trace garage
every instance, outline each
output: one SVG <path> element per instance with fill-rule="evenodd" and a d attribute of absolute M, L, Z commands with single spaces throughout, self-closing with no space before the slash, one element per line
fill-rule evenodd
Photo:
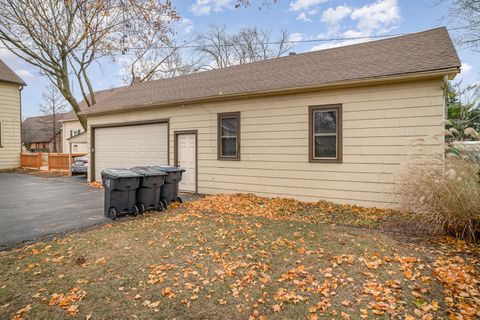
<path fill-rule="evenodd" d="M 92 151 L 92 172 L 95 172 L 95 181 L 101 181 L 101 173 L 104 168 L 119 168 L 124 167 L 129 168 L 134 166 L 147 165 L 168 165 L 168 121 L 161 121 L 153 123 L 146 123 L 126 124 L 103 127 L 101 126 L 93 128 L 92 143 L 94 147 Z"/>

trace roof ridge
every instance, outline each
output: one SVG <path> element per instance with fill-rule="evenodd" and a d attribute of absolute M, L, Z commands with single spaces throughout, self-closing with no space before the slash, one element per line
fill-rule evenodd
<path fill-rule="evenodd" d="M 144 107 L 149 107 L 180 103 L 192 103 L 207 99 L 224 99 L 228 97 L 236 97 L 263 92 L 278 93 L 290 90 L 319 88 L 327 85 L 345 83 L 370 79 L 437 72 L 456 72 L 461 63 L 447 29 L 443 27 L 436 28 L 403 35 L 332 48 L 276 58 L 169 78 L 154 80 L 122 87 L 106 97 L 90 108 L 82 112 L 84 114 Z"/>
<path fill-rule="evenodd" d="M 205 70 L 187 74 L 166 78 L 162 78 L 148 81 L 144 82 L 135 83 L 131 85 L 128 85 L 115 88 L 116 89 L 132 87 L 164 81 L 171 79 L 178 79 L 203 74 L 210 72 L 212 73 L 220 71 L 243 68 L 257 64 L 264 64 L 276 61 L 290 59 L 292 60 L 302 56 L 318 54 L 320 52 L 324 52 L 338 50 L 354 46 L 370 45 L 373 43 L 377 43 L 386 41 L 390 41 L 397 38 L 418 35 L 423 33 L 427 33 L 441 29 L 448 31 L 448 29 L 444 26 L 434 28 L 415 32 L 414 32 L 392 36 L 386 36 L 386 38 L 373 40 L 330 48 L 298 53 L 294 55 L 290 55 L 275 57 L 267 59 L 229 66 L 228 67 Z"/>
<path fill-rule="evenodd" d="M 28 119 L 38 118 L 47 117 L 53 116 L 53 114 L 46 114 L 44 115 L 38 115 L 32 116 L 25 118 L 25 120 L 24 121 Z M 66 112 L 58 113 L 55 114 L 57 115 L 66 115 L 70 113 L 70 111 Z"/>

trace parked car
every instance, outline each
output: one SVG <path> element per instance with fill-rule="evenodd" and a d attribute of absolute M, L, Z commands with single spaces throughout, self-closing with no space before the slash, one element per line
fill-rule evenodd
<path fill-rule="evenodd" d="M 73 174 L 77 173 L 86 174 L 88 169 L 88 156 L 84 156 L 80 157 L 76 157 L 74 160 L 72 167 L 72 172 Z"/>

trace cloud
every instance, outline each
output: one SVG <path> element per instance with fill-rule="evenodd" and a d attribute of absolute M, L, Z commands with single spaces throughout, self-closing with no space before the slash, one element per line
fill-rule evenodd
<path fill-rule="evenodd" d="M 397 0 L 377 0 L 359 7 L 353 7 L 346 5 L 341 5 L 324 10 L 320 21 L 326 24 L 327 28 L 326 32 L 322 34 L 322 37 L 340 36 L 348 38 L 363 37 L 369 37 L 373 35 L 385 34 L 398 26 L 401 20 L 400 9 L 397 4 Z M 343 27 L 347 30 L 342 32 Z"/>
<path fill-rule="evenodd" d="M 341 5 L 334 8 L 329 8 L 323 12 L 322 16 L 321 21 L 328 25 L 328 34 L 331 35 L 337 34 L 340 30 L 340 22 L 346 18 L 351 14 L 353 10 L 350 6 Z"/>
<path fill-rule="evenodd" d="M 0 48 L 0 58 L 5 61 L 7 60 L 11 60 L 12 61 L 16 59 L 18 59 L 17 58 L 14 53 L 13 53 L 9 50 L 5 48 Z"/>
<path fill-rule="evenodd" d="M 351 39 L 347 40 L 339 41 L 326 42 L 318 45 L 316 45 L 309 50 L 311 51 L 315 51 L 327 49 L 344 46 L 356 44 L 365 42 L 373 40 L 370 38 L 363 38 L 361 39 Z"/>
<path fill-rule="evenodd" d="M 318 5 L 327 1 L 329 0 L 296 0 L 290 3 L 290 10 L 293 11 L 298 11 L 305 10 Z"/>
<path fill-rule="evenodd" d="M 342 6 L 338 6 L 334 9 L 335 8 L 329 8 L 323 12 L 321 20 L 326 23 L 332 25 L 337 24 L 342 20 L 348 16 L 349 16 L 352 11 L 352 7 L 346 6 L 340 5 Z"/>
<path fill-rule="evenodd" d="M 371 33 L 366 31 L 362 31 L 351 29 L 348 30 L 342 33 L 342 36 L 345 38 L 354 38 L 363 37 L 367 37 L 371 35 Z"/>
<path fill-rule="evenodd" d="M 14 53 L 5 48 L 0 48 L 0 59 L 4 62 L 19 76 L 25 81 L 32 80 L 36 79 L 36 69 L 32 66 L 16 56 Z"/>
<path fill-rule="evenodd" d="M 290 34 L 290 35 L 288 39 L 288 41 L 292 42 L 296 42 L 301 41 L 305 38 L 305 35 L 302 33 L 294 33 Z"/>
<path fill-rule="evenodd" d="M 190 11 L 196 15 L 198 16 L 203 15 L 209 15 L 212 11 L 215 12 L 220 12 L 224 10 L 226 8 L 233 7 L 231 0 L 196 0 L 196 2 L 190 7 Z"/>
<path fill-rule="evenodd" d="M 192 32 L 193 28 L 193 22 L 191 19 L 187 18 L 182 18 L 179 23 L 180 28 L 182 28 L 184 33 L 186 34 L 190 34 Z"/>
<path fill-rule="evenodd" d="M 32 80 L 33 80 L 36 78 L 34 74 L 29 70 L 25 69 L 18 69 L 14 70 L 17 75 L 25 81 Z"/>
<path fill-rule="evenodd" d="M 473 66 L 465 62 L 463 64 L 462 62 L 461 68 L 461 72 L 460 77 L 464 77 L 472 70 Z"/>
<path fill-rule="evenodd" d="M 315 15 L 319 10 L 315 7 L 329 0 L 294 0 L 296 1 L 290 2 L 290 9 L 288 10 L 295 12 L 299 12 L 299 13 L 296 19 L 297 20 L 308 22 L 312 22 L 311 16 Z"/>
<path fill-rule="evenodd" d="M 367 32 L 371 34 L 373 31 L 382 33 L 387 32 L 392 29 L 395 25 L 399 23 L 401 19 L 400 14 L 400 10 L 397 4 L 397 0 L 379 0 L 375 2 L 355 9 L 351 12 L 351 18 L 353 21 L 357 21 L 357 29 L 362 32 Z"/>
<path fill-rule="evenodd" d="M 299 13 L 299 14 L 296 19 L 297 20 L 303 21 L 306 22 L 312 22 L 312 19 L 310 17 L 313 13 L 311 12 L 315 10 L 309 10 L 311 11 L 306 11 Z"/>

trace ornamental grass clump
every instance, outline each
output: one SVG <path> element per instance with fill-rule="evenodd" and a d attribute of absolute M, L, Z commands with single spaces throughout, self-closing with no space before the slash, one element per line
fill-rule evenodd
<path fill-rule="evenodd" d="M 478 150 L 458 150 L 454 153 L 448 153 L 444 165 L 433 165 L 417 164 L 409 167 L 402 177 L 402 182 L 398 188 L 399 202 L 403 211 L 412 212 L 409 216 L 418 227 L 425 228 L 435 233 L 444 233 L 463 238 L 477 239 L 480 234 L 480 149 Z"/>

